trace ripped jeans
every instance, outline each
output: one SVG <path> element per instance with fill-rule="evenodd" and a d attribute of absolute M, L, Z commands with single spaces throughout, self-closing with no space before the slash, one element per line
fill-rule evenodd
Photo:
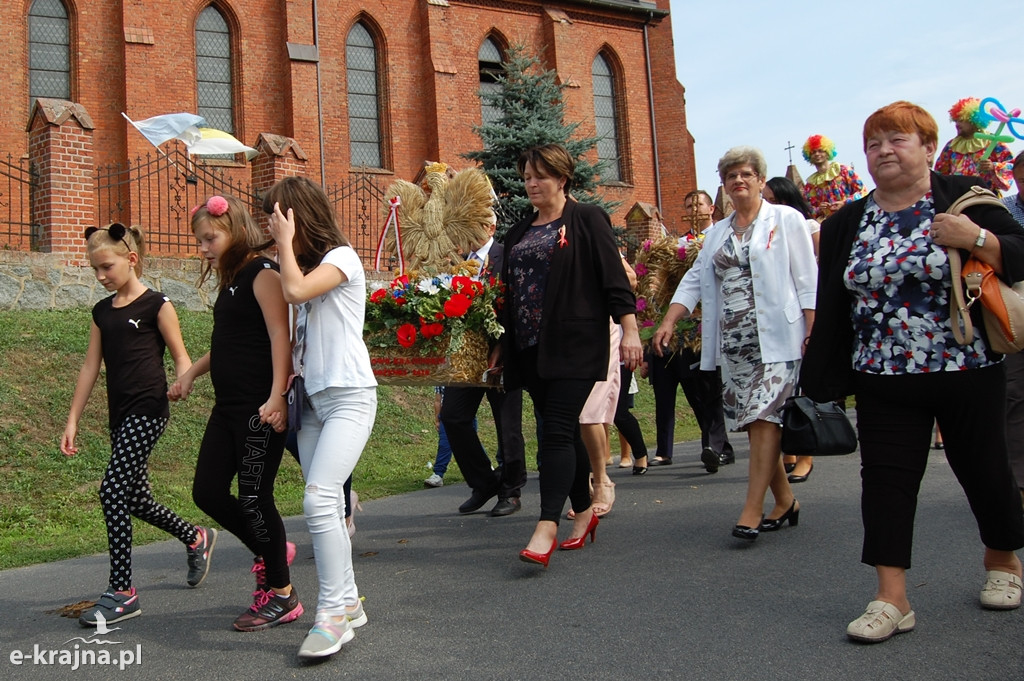
<path fill-rule="evenodd" d="M 306 521 L 312 540 L 320 590 L 317 613 L 337 616 L 344 615 L 346 606 L 356 606 L 359 598 L 353 571 L 350 539 L 339 507 L 343 509 L 343 484 L 352 473 L 372 430 L 375 419 L 377 402 L 376 388 L 329 388 L 308 396 L 303 412 L 301 430 L 297 433 L 300 461 L 306 484 L 303 505 Z"/>

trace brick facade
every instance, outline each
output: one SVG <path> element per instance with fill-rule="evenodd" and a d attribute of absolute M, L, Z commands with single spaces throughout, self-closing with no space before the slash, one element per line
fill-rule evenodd
<path fill-rule="evenodd" d="M 90 114 L 94 166 L 117 164 L 153 153 L 153 148 L 121 119 L 121 111 L 136 119 L 172 112 L 197 110 L 195 20 L 201 10 L 213 3 L 227 21 L 232 38 L 235 137 L 262 150 L 267 158 L 250 165 L 219 164 L 238 180 L 264 186 L 266 173 L 302 172 L 329 183 L 342 182 L 358 170 L 350 164 L 345 42 L 352 25 L 361 20 L 377 43 L 384 155 L 382 179 L 413 178 L 427 159 L 468 166 L 459 156 L 481 145 L 471 128 L 480 123 L 478 48 L 488 36 L 504 47 L 520 41 L 539 54 L 566 85 L 567 119 L 582 122 L 580 134 L 594 134 L 591 65 L 599 51 L 609 57 L 618 87 L 624 184 L 602 187 L 608 198 L 622 202 L 613 222 L 624 224 L 626 210 L 639 201 L 657 205 L 660 181 L 661 213 L 670 229 L 682 211 L 681 197 L 695 186 L 693 141 L 686 127 L 683 87 L 676 81 L 668 0 L 644 3 L 633 0 L 562 0 L 549 3 L 523 0 L 318 0 L 319 23 L 314 21 L 312 0 L 64 0 L 71 20 L 71 100 Z M 9 105 L 0 109 L 0 153 L 27 154 L 35 132 L 29 131 L 27 13 L 32 0 L 0 3 L 0 57 L 5 65 L 0 94 Z M 654 90 L 648 87 L 648 53 Z M 653 98 L 657 135 L 651 124 Z M 279 147 L 288 137 L 295 146 Z"/>

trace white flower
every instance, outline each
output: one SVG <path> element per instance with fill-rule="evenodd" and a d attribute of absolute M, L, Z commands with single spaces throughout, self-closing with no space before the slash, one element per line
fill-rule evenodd
<path fill-rule="evenodd" d="M 438 293 L 440 288 L 434 279 L 422 279 L 417 285 L 417 290 L 424 293 L 431 295 Z"/>

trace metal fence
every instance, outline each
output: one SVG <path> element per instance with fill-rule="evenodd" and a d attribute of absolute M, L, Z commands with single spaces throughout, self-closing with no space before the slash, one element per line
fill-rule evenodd
<path fill-rule="evenodd" d="M 367 173 L 359 173 L 351 176 L 345 182 L 329 185 L 326 190 L 329 199 L 335 207 L 336 216 L 342 229 L 367 269 L 372 267 L 378 238 L 386 220 L 385 203 L 385 188 L 377 176 Z M 394 263 L 389 261 L 387 267 L 393 267 Z"/>
<path fill-rule="evenodd" d="M 191 256 L 196 254 L 195 241 L 190 225 L 191 209 L 214 194 L 230 194 L 245 202 L 260 225 L 266 227 L 266 217 L 262 211 L 262 195 L 249 182 L 250 166 L 216 165 L 190 159 L 182 145 L 175 145 L 166 154 L 155 151 L 122 164 L 108 164 L 97 167 L 92 175 L 97 225 L 119 222 L 143 227 L 149 254 L 163 256 Z M 344 232 L 367 267 L 371 266 L 378 237 L 386 219 L 385 186 L 393 178 L 362 172 L 352 174 L 343 181 L 328 185 L 325 189 Z M 27 251 L 36 247 L 31 211 L 33 189 L 38 179 L 27 157 L 16 158 L 9 154 L 0 161 L 0 248 Z"/>
<path fill-rule="evenodd" d="M 148 252 L 155 255 L 172 256 L 196 255 L 195 240 L 190 227 L 191 209 L 214 194 L 230 194 L 247 203 L 254 215 L 261 215 L 260 200 L 249 184 L 233 175 L 248 175 L 248 167 L 222 167 L 194 162 L 180 145 L 176 145 L 169 153 L 148 154 L 124 165 L 114 164 L 98 167 L 95 173 L 97 224 L 116 222 L 141 226 L 145 232 Z"/>
<path fill-rule="evenodd" d="M 32 243 L 31 201 L 32 189 L 36 177 L 27 157 L 22 157 L 15 159 L 10 153 L 4 158 L 0 157 L 0 230 L 1 248 L 13 250 L 30 250 Z"/>

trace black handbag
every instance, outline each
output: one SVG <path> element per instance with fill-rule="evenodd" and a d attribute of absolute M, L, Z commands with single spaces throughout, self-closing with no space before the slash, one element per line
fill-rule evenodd
<path fill-rule="evenodd" d="M 285 394 L 287 403 L 287 409 L 288 429 L 295 432 L 301 431 L 301 418 L 303 406 L 303 402 L 305 398 L 304 383 L 304 379 L 302 375 L 297 374 L 290 377 L 288 388 Z"/>
<path fill-rule="evenodd" d="M 857 436 L 842 406 L 836 402 L 816 403 L 809 396 L 797 394 L 788 398 L 781 408 L 783 425 L 781 440 L 782 452 L 789 455 L 807 455 L 822 456 L 851 454 L 858 447 Z"/>

